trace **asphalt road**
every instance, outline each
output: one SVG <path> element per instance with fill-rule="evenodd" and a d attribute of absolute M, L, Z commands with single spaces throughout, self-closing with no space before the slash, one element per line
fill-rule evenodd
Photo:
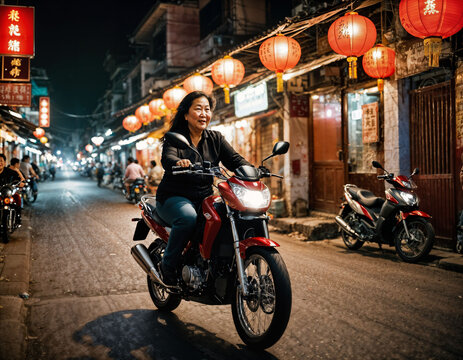
<path fill-rule="evenodd" d="M 347 251 L 338 240 L 305 243 L 287 236 L 271 233 L 273 239 L 282 245 L 279 249 L 287 265 L 293 288 L 293 309 L 287 330 L 278 343 L 264 352 L 256 353 L 246 348 L 236 333 L 229 306 L 209 306 L 185 301 L 171 314 L 160 314 L 151 302 L 146 285 L 146 276 L 130 255 L 134 225 L 130 218 L 139 216 L 139 209 L 113 190 L 97 187 L 95 182 L 70 172 L 61 172 L 55 181 L 40 184 L 40 193 L 31 213 L 32 238 L 32 295 L 28 302 L 28 359 L 266 359 L 463 359 L 463 275 L 435 267 L 402 263 L 390 250 L 382 253 L 375 247 L 366 246 L 358 252 Z M 144 244 L 148 245 L 155 237 L 151 234 Z"/>

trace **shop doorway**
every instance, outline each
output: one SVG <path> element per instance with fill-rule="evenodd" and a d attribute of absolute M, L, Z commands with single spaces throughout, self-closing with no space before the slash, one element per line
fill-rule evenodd
<path fill-rule="evenodd" d="M 310 207 L 315 210 L 336 213 L 339 208 L 340 199 L 342 195 L 342 188 L 344 181 L 344 169 L 342 155 L 342 139 L 341 120 L 342 116 L 341 107 L 341 99 L 340 94 L 334 94 L 318 95 L 312 95 L 312 107 L 313 111 L 312 122 L 313 147 L 312 176 L 312 185 L 309 189 Z"/>
<path fill-rule="evenodd" d="M 420 199 L 420 209 L 432 215 L 431 223 L 433 224 L 438 242 L 444 247 L 453 247 L 453 241 L 456 224 L 455 172 L 453 168 L 455 143 L 455 115 L 452 108 L 454 101 L 454 94 L 450 81 L 443 83 L 411 91 L 410 126 L 410 146 L 411 168 L 419 167 L 421 173 L 414 178 L 418 187 L 417 192 Z"/>

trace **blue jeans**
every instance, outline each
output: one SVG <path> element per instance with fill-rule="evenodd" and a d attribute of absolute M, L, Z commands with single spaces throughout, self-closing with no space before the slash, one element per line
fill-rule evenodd
<path fill-rule="evenodd" d="M 163 266 L 172 271 L 174 271 L 177 267 L 179 258 L 191 235 L 193 235 L 196 225 L 197 214 L 193 203 L 185 197 L 176 196 L 168 198 L 163 204 L 156 202 L 156 210 L 160 217 L 172 227 L 167 246 L 162 260 Z"/>

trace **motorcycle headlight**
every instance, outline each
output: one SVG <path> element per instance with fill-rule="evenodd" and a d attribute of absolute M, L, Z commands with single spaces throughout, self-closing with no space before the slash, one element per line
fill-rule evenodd
<path fill-rule="evenodd" d="M 416 195 L 416 194 L 403 191 L 400 191 L 399 193 L 401 197 L 407 205 L 411 206 L 415 206 L 418 205 L 418 198 Z"/>
<path fill-rule="evenodd" d="M 258 209 L 267 208 L 270 203 L 270 191 L 266 186 L 262 191 L 250 190 L 244 187 L 236 184 L 230 183 L 231 188 L 233 192 L 240 201 L 245 208 Z"/>

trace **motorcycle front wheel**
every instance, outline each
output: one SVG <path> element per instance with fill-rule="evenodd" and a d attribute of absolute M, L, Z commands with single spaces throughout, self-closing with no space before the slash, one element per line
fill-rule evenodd
<path fill-rule="evenodd" d="M 237 286 L 235 299 L 232 303 L 232 313 L 235 326 L 240 337 L 247 345 L 254 348 L 263 349 L 270 347 L 278 341 L 285 331 L 291 313 L 292 297 L 290 279 L 284 262 L 281 256 L 274 248 L 251 248 L 244 263 L 249 293 L 246 299 Z"/>
<path fill-rule="evenodd" d="M 350 235 L 345 231 L 341 229 L 341 235 L 344 243 L 348 249 L 353 250 L 357 250 L 361 248 L 363 246 L 364 242 Z M 355 229 L 357 221 L 358 221 L 355 216 L 355 212 L 351 211 L 344 216 L 342 216 L 343 219 L 350 227 Z"/>
<path fill-rule="evenodd" d="M 435 234 L 432 225 L 425 219 L 417 217 L 414 217 L 406 220 L 406 225 L 410 236 L 408 236 L 402 222 L 395 232 L 394 242 L 396 250 L 400 258 L 406 262 L 412 263 L 417 262 L 428 255 L 432 248 L 434 243 Z"/>

